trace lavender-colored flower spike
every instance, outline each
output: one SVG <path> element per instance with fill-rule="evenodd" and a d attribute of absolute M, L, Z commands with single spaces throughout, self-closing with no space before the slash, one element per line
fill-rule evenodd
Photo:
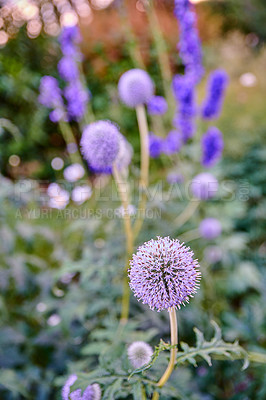
<path fill-rule="evenodd" d="M 89 91 L 84 89 L 80 81 L 71 81 L 64 91 L 64 94 L 68 104 L 67 103 L 67 107 L 68 115 L 70 120 L 75 120 L 79 121 L 84 116 L 86 109 L 86 107 L 90 98 L 90 93 Z"/>
<path fill-rule="evenodd" d="M 59 61 L 58 66 L 58 71 L 62 79 L 66 81 L 70 81 L 77 80 L 79 75 L 79 73 L 77 65 L 73 57 L 67 56 L 65 56 Z"/>
<path fill-rule="evenodd" d="M 134 108 L 139 105 L 145 104 L 150 101 L 153 96 L 154 90 L 154 85 L 149 75 L 146 71 L 139 69 L 131 69 L 123 74 L 120 79 L 118 85 L 119 96 L 124 103 L 129 107 Z"/>
<path fill-rule="evenodd" d="M 162 138 L 151 133 L 149 136 L 149 153 L 152 158 L 156 158 L 159 157 L 162 151 L 163 147 L 163 138 Z"/>
<path fill-rule="evenodd" d="M 65 383 L 62 389 L 62 399 L 65 400 L 69 400 L 70 390 L 71 387 L 77 379 L 77 375 L 73 374 L 69 376 L 69 377 Z"/>
<path fill-rule="evenodd" d="M 207 97 L 204 103 L 202 110 L 202 114 L 203 118 L 208 119 L 217 118 L 219 115 L 222 107 L 224 96 L 225 90 L 228 83 L 228 77 L 227 73 L 223 70 L 219 69 L 211 73 L 209 79 L 208 84 L 208 88 Z"/>
<path fill-rule="evenodd" d="M 45 76 L 41 78 L 39 91 L 40 89 L 40 94 L 38 99 L 40 103 L 41 104 L 48 108 L 57 108 L 62 106 L 63 102 L 60 89 L 57 81 L 56 78 L 49 76 Z"/>
<path fill-rule="evenodd" d="M 195 198 L 203 200 L 207 200 L 213 197 L 214 197 L 218 190 L 218 182 L 217 180 L 212 174 L 208 173 L 201 173 L 199 174 L 193 178 L 191 185 L 191 191 Z"/>
<path fill-rule="evenodd" d="M 81 36 L 79 28 L 76 26 L 70 26 L 72 27 L 67 27 L 63 29 L 59 39 L 61 45 L 61 49 L 64 55 L 71 56 L 77 56 L 78 54 L 77 46 L 81 41 Z"/>
<path fill-rule="evenodd" d="M 207 132 L 203 135 L 201 140 L 202 156 L 202 165 L 208 168 L 214 166 L 219 160 L 221 158 L 224 146 L 223 136 L 219 129 L 215 127 L 210 127 Z"/>
<path fill-rule="evenodd" d="M 134 342 L 129 346 L 127 351 L 128 357 L 130 361 L 134 368 L 139 368 L 146 364 L 150 362 L 153 354 L 153 350 L 151 346 L 145 342 L 143 341 L 137 341 L 135 342 Z"/>
<path fill-rule="evenodd" d="M 82 390 L 80 389 L 75 390 L 73 393 L 70 394 L 70 399 L 73 400 L 82 400 Z"/>
<path fill-rule="evenodd" d="M 85 128 L 83 132 L 80 144 L 81 144 L 81 150 L 85 159 L 86 159 L 91 167 L 97 170 L 102 170 L 107 168 L 111 168 L 117 157 L 119 153 L 119 149 L 120 133 L 116 125 L 115 125 L 109 121 L 98 121 L 92 123 Z"/>
<path fill-rule="evenodd" d="M 160 96 L 153 96 L 150 100 L 147 105 L 148 113 L 151 115 L 161 115 L 165 114 L 168 108 L 168 106 L 167 102 L 164 97 Z"/>
<path fill-rule="evenodd" d="M 220 235 L 222 231 L 222 229 L 220 221 L 214 218 L 207 218 L 203 220 L 202 220 L 199 226 L 199 231 L 202 237 L 209 240 L 214 239 Z"/>
<path fill-rule="evenodd" d="M 182 138 L 182 137 L 178 131 L 174 130 L 173 130 L 169 132 L 167 136 L 164 140 L 163 145 L 163 152 L 168 155 L 175 154 L 173 153 L 178 153 L 181 148 L 183 143 Z"/>
<path fill-rule="evenodd" d="M 199 286 L 200 273 L 198 270 L 199 265 L 197 261 L 193 259 L 194 254 L 191 250 L 178 240 L 167 237 L 157 237 L 157 240 L 151 240 L 138 248 L 137 252 L 130 261 L 131 269 L 129 270 L 130 286 L 137 299 L 148 305 L 152 309 L 159 311 L 173 307 L 180 307 L 184 303 L 189 301 L 189 297 L 193 297 Z"/>

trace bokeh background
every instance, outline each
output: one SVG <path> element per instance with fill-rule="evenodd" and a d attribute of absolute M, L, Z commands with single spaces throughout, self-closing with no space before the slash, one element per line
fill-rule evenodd
<path fill-rule="evenodd" d="M 59 128 L 48 119 L 49 112 L 38 103 L 40 78 L 44 75 L 58 76 L 57 65 L 62 53 L 57 38 L 62 27 L 79 23 L 82 35 L 83 66 L 87 84 L 92 94 L 91 106 L 97 118 L 112 119 L 121 126 L 121 130 L 134 147 L 133 174 L 139 159 L 139 140 L 134 111 L 127 109 L 118 102 L 117 83 L 123 71 L 137 66 L 146 68 L 155 82 L 159 95 L 163 90 L 155 44 L 145 9 L 141 1 L 99 0 L 8 1 L 2 0 L 0 4 L 0 222 L 0 369 L 0 399 L 60 399 L 60 386 L 69 370 L 92 370 L 97 362 L 97 343 L 101 339 L 107 342 L 115 328 L 121 291 L 117 270 L 123 263 L 123 234 L 119 218 L 58 218 L 52 213 L 45 218 L 27 212 L 40 209 L 40 192 L 48 183 L 62 178 L 62 172 L 53 169 L 51 163 L 55 156 L 70 164 Z M 224 156 L 216 170 L 219 177 L 226 180 L 232 195 L 228 201 L 216 200 L 207 206 L 210 214 L 220 217 L 223 223 L 223 236 L 208 244 L 202 239 L 192 240 L 191 245 L 199 259 L 203 259 L 203 277 L 201 291 L 194 301 L 179 314 L 180 338 L 193 344 L 193 325 L 210 334 L 209 320 L 213 319 L 218 322 L 227 341 L 238 339 L 247 350 L 265 353 L 266 337 L 265 287 L 266 219 L 265 183 L 266 175 L 266 114 L 265 109 L 266 69 L 266 6 L 264 0 L 195 1 L 206 72 L 220 67 L 227 71 L 230 81 L 222 114 L 217 124 L 224 135 L 225 145 Z M 180 368 L 174 378 L 182 399 L 214 399 L 253 400 L 266 398 L 265 367 L 255 363 L 244 372 L 239 361 L 216 361 L 211 369 L 201 362 L 197 368 Z M 146 221 L 138 243 L 160 234 L 177 236 L 195 228 L 201 217 L 200 213 L 180 231 L 171 223 L 182 207 L 182 200 L 173 197 L 166 203 L 155 197 L 148 207 L 160 210 L 160 217 Z M 173 2 L 157 0 L 154 5 L 167 47 L 171 74 L 180 73 L 180 61 L 176 49 L 178 26 L 173 14 Z M 145 338 L 153 344 L 169 333 L 166 315 L 153 313 L 133 301 L 132 315 L 138 312 L 137 329 L 149 332 Z M 164 179 L 171 162 L 163 157 L 151 162 L 151 180 L 153 184 Z M 85 207 L 96 208 L 118 207 L 118 199 L 96 201 L 94 197 Z M 21 183 L 30 182 L 32 190 L 21 195 Z M 94 189 L 101 178 L 90 175 L 90 183 Z M 199 86 L 199 99 L 203 99 L 206 81 Z M 129 336 L 133 341 L 137 336 L 133 328 Z M 78 131 L 74 123 L 73 129 L 78 138 Z"/>

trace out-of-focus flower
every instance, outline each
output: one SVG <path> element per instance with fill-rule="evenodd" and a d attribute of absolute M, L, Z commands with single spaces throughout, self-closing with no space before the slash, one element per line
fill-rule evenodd
<path fill-rule="evenodd" d="M 65 112 L 62 108 L 57 108 L 50 112 L 49 117 L 52 122 L 56 123 L 62 120 L 65 120 L 66 113 Z"/>
<path fill-rule="evenodd" d="M 167 178 L 167 182 L 170 184 L 179 184 L 184 182 L 184 177 L 181 173 L 173 172 L 175 171 L 168 173 Z"/>
<path fill-rule="evenodd" d="M 174 130 L 173 130 L 169 132 L 167 136 L 164 140 L 163 143 L 162 150 L 164 153 L 165 154 L 169 155 L 173 154 L 178 153 L 181 148 L 183 144 L 182 138 L 180 133 L 178 131 Z"/>
<path fill-rule="evenodd" d="M 223 250 L 218 246 L 208 246 L 204 251 L 204 256 L 207 261 L 208 262 L 212 264 L 216 263 L 222 260 L 223 254 Z"/>
<path fill-rule="evenodd" d="M 78 79 L 79 74 L 78 67 L 75 61 L 72 57 L 66 56 L 65 56 L 59 61 L 58 66 L 58 71 L 62 79 L 64 79 L 66 81 L 74 81 Z"/>
<path fill-rule="evenodd" d="M 52 160 L 51 165 L 54 170 L 61 170 L 63 168 L 64 164 L 64 163 L 63 159 L 59 157 L 56 157 Z"/>
<path fill-rule="evenodd" d="M 76 186 L 73 190 L 71 196 L 72 200 L 79 205 L 83 204 L 84 202 L 90 198 L 92 194 L 92 190 L 90 186 L 88 185 L 83 185 L 81 186 Z"/>
<path fill-rule="evenodd" d="M 59 89 L 58 81 L 53 77 L 49 76 L 45 76 L 41 78 L 39 91 L 40 89 L 40 94 L 38 99 L 41 104 L 48 108 L 60 108 L 63 104 L 63 102 L 60 87 Z"/>
<path fill-rule="evenodd" d="M 183 144 L 184 143 L 185 143 L 190 139 L 192 138 L 195 132 L 195 123 L 194 118 L 188 117 L 183 115 L 179 113 L 178 112 L 173 121 L 173 125 L 179 130 L 182 135 Z"/>
<path fill-rule="evenodd" d="M 119 138 L 119 151 L 116 160 L 116 165 L 118 168 L 119 169 L 123 169 L 128 167 L 131 162 L 133 153 L 133 149 L 129 142 L 128 142 L 124 136 L 120 133 Z"/>
<path fill-rule="evenodd" d="M 163 138 L 155 135 L 151 133 L 149 136 L 149 151 L 150 155 L 152 158 L 156 158 L 159 157 L 162 151 L 163 147 Z"/>
<path fill-rule="evenodd" d="M 89 91 L 84 89 L 80 81 L 71 81 L 64 91 L 64 94 L 67 101 L 67 108 L 69 119 L 79 121 L 82 119 L 85 114 L 87 105 L 91 95 Z"/>
<path fill-rule="evenodd" d="M 63 173 L 65 179 L 70 182 L 75 182 L 82 178 L 84 176 L 85 172 L 85 171 L 82 165 L 77 163 L 75 163 L 65 168 L 65 169 Z"/>
<path fill-rule="evenodd" d="M 109 121 L 98 121 L 90 124 L 91 125 L 86 126 L 83 132 L 80 144 L 81 144 L 81 150 L 84 157 L 88 162 L 90 166 L 96 170 L 102 170 L 111 168 L 116 160 L 119 152 L 120 133 L 116 125 L 115 125 Z"/>
<path fill-rule="evenodd" d="M 59 40 L 61 45 L 61 49 L 64 55 L 71 56 L 76 56 L 78 51 L 77 50 L 77 46 L 81 41 L 81 36 L 79 28 L 76 26 L 68 26 L 70 27 L 65 27 L 62 31 L 61 36 L 60 34 Z"/>
<path fill-rule="evenodd" d="M 210 75 L 208 83 L 207 93 L 207 97 L 205 101 L 203 106 L 202 113 L 203 118 L 208 119 L 217 118 L 220 114 L 223 102 L 226 87 L 228 83 L 228 77 L 227 73 L 223 70 L 219 69 L 220 70 L 213 71 Z"/>
<path fill-rule="evenodd" d="M 201 140 L 202 156 L 202 165 L 208 168 L 214 166 L 220 159 L 221 158 L 224 146 L 223 136 L 219 129 L 215 127 L 210 127 L 207 132 L 203 135 Z"/>
<path fill-rule="evenodd" d="M 211 240 L 216 238 L 221 234 L 222 230 L 221 224 L 220 221 L 214 218 L 207 218 L 203 220 L 202 220 L 199 226 L 199 231 L 202 237 L 206 239 Z"/>
<path fill-rule="evenodd" d="M 47 189 L 47 193 L 50 198 L 48 202 L 49 207 L 59 209 L 64 209 L 69 202 L 69 197 L 70 197 L 68 192 L 55 183 L 51 183 L 48 187 Z"/>
<path fill-rule="evenodd" d="M 176 239 L 165 238 L 157 237 L 157 240 L 151 240 L 138 248 L 137 252 L 130 261 L 131 269 L 129 270 L 130 286 L 137 299 L 148 305 L 152 309 L 159 311 L 173 307 L 180 307 L 182 303 L 189 302 L 189 298 L 195 294 L 199 285 L 200 273 L 198 270 L 199 265 L 197 261 L 193 259 L 194 254 L 190 249 Z"/>
<path fill-rule="evenodd" d="M 82 389 L 77 389 L 71 393 L 71 387 L 76 381 L 78 379 L 76 375 L 75 376 L 74 374 L 69 377 L 64 386 L 62 390 L 62 400 L 70 400 L 68 399 L 75 400 L 100 400 L 101 398 L 101 390 L 99 385 L 97 384 L 88 385 L 86 389 L 84 391 L 82 395 Z"/>
<path fill-rule="evenodd" d="M 135 108 L 136 106 L 148 103 L 153 96 L 154 90 L 154 85 L 149 75 L 146 71 L 139 69 L 131 69 L 123 74 L 120 79 L 118 85 L 119 95 L 121 99 L 128 107 Z"/>
<path fill-rule="evenodd" d="M 134 368 L 139 368 L 150 362 L 153 354 L 153 350 L 151 346 L 145 342 L 143 341 L 138 341 L 134 342 L 129 346 L 127 351 L 128 357 L 130 361 Z"/>
<path fill-rule="evenodd" d="M 192 4 L 187 0 L 175 0 L 175 6 L 174 13 L 179 22 L 180 30 L 180 37 L 178 46 L 181 58 L 185 67 L 185 73 L 191 75 L 193 78 L 195 83 L 199 81 L 203 73 L 202 60 L 201 43 L 199 38 L 197 29 L 196 24 L 196 15 L 193 8 Z"/>
<path fill-rule="evenodd" d="M 124 217 L 126 215 L 131 216 L 135 215 L 137 211 L 135 206 L 130 204 L 127 209 L 126 212 L 123 206 L 121 206 L 115 210 L 115 214 L 119 217 Z"/>
<path fill-rule="evenodd" d="M 249 72 L 242 74 L 239 79 L 240 84 L 245 87 L 252 87 L 256 86 L 257 82 L 257 78 L 256 77 L 253 73 Z"/>
<path fill-rule="evenodd" d="M 151 115 L 161 115 L 165 114 L 168 108 L 168 106 L 167 102 L 164 97 L 160 96 L 153 96 L 149 101 L 147 105 L 148 113 Z"/>
<path fill-rule="evenodd" d="M 214 197 L 218 190 L 218 182 L 217 180 L 212 174 L 208 173 L 201 173 L 199 174 L 193 178 L 191 185 L 191 191 L 195 198 L 203 200 L 207 200 L 213 197 Z"/>

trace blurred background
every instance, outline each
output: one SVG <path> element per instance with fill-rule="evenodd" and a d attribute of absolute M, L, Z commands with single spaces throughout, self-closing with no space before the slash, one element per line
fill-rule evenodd
<path fill-rule="evenodd" d="M 45 218 L 27 211 L 40 209 L 40 193 L 49 183 L 63 178 L 61 168 L 54 168 L 53 160 L 58 157 L 62 166 L 70 163 L 58 125 L 49 121 L 49 111 L 38 103 L 40 79 L 46 74 L 59 78 L 57 65 L 62 55 L 57 38 L 62 28 L 79 24 L 82 35 L 82 65 L 87 86 L 91 93 L 91 107 L 96 119 L 112 119 L 120 125 L 123 133 L 134 147 L 133 174 L 139 160 L 139 140 L 134 111 L 119 104 L 117 85 L 120 75 L 128 69 L 138 67 L 147 69 L 155 82 L 158 94 L 164 93 L 154 36 L 157 28 L 148 16 L 143 0 L 0 0 L 0 236 L 0 398 L 4 400 L 19 399 L 60 399 L 61 378 L 70 370 L 93 369 L 97 361 L 96 355 L 84 347 L 88 342 L 97 341 L 97 331 L 108 328 L 119 312 L 120 285 L 117 276 L 117 264 L 123 265 L 123 234 L 119 218 L 66 219 L 50 212 Z M 220 324 L 227 341 L 238 339 L 246 349 L 266 353 L 265 268 L 266 242 L 266 202 L 265 198 L 266 124 L 265 100 L 266 78 L 266 7 L 265 0 L 193 0 L 196 10 L 206 72 L 220 67 L 227 71 L 230 81 L 222 114 L 216 126 L 223 132 L 225 143 L 224 157 L 215 171 L 220 178 L 227 181 L 232 194 L 230 201 L 214 200 L 207 211 L 223 220 L 223 236 L 207 244 L 203 239 L 192 240 L 191 245 L 206 273 L 199 296 L 180 314 L 180 337 L 191 344 L 194 340 L 192 327 L 196 326 L 210 334 L 209 320 L 214 319 Z M 253 400 L 266 398 L 265 368 L 256 363 L 243 373 L 239 362 L 217 361 L 210 370 L 202 362 L 197 369 L 181 368 L 175 380 L 185 399 L 214 399 Z M 181 230 L 169 225 L 179 210 L 178 200 L 172 197 L 167 206 L 155 198 L 148 207 L 161 210 L 160 218 L 147 220 L 139 238 L 140 243 L 158 234 L 177 236 L 195 228 L 200 220 L 200 213 Z M 183 71 L 176 47 L 178 39 L 178 24 L 173 16 L 173 0 L 153 1 L 158 24 L 166 45 L 171 75 Z M 154 345 L 168 330 L 165 315 L 150 312 L 133 301 L 132 315 L 140 311 L 142 316 L 137 318 L 140 329 L 157 328 L 151 340 Z M 164 178 L 172 163 L 163 157 L 151 161 L 151 180 L 153 185 Z M 92 197 L 89 208 L 119 207 L 117 201 L 97 203 Z M 90 174 L 89 181 L 93 188 L 106 179 Z M 206 78 L 199 84 L 198 99 L 203 99 L 206 82 Z M 71 125 L 78 140 L 80 134 L 76 123 Z M 21 186 L 29 183 L 32 190 L 21 190 Z"/>

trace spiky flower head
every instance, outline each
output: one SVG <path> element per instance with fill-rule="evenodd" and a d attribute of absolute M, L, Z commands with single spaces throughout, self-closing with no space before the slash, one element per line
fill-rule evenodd
<path fill-rule="evenodd" d="M 168 108 L 168 106 L 167 102 L 164 97 L 160 96 L 153 96 L 149 101 L 147 105 L 148 113 L 151 115 L 161 115 L 165 114 Z"/>
<path fill-rule="evenodd" d="M 201 173 L 199 174 L 193 178 L 191 185 L 191 191 L 195 198 L 203 200 L 207 200 L 213 197 L 214 197 L 218 190 L 218 182 L 217 180 L 212 174 L 208 173 Z"/>
<path fill-rule="evenodd" d="M 129 346 L 127 351 L 128 357 L 130 361 L 134 368 L 139 368 L 146 364 L 150 362 L 153 354 L 153 350 L 151 346 L 145 342 L 143 341 L 137 341 L 135 342 L 134 342 Z"/>
<path fill-rule="evenodd" d="M 214 239 L 220 235 L 222 231 L 222 229 L 220 221 L 214 218 L 207 218 L 203 220 L 202 220 L 199 226 L 199 231 L 202 237 L 209 240 Z"/>
<path fill-rule="evenodd" d="M 131 269 L 129 270 L 130 286 L 135 296 L 145 304 L 148 304 L 150 308 L 159 311 L 172 307 L 176 307 L 180 308 L 181 304 L 189 301 L 189 297 L 193 297 L 199 286 L 200 272 L 198 271 L 199 265 L 197 261 L 193 259 L 194 255 L 192 251 L 177 239 L 172 239 L 168 237 L 163 238 L 158 236 L 156 240 L 152 240 L 139 247 L 137 252 L 130 261 Z"/>
<path fill-rule="evenodd" d="M 62 389 L 62 400 L 70 400 L 68 399 L 75 400 L 100 400 L 101 398 L 101 390 L 99 385 L 97 384 L 88 385 L 86 389 L 85 388 L 83 394 L 81 389 L 77 389 L 71 393 L 71 387 L 75 382 L 77 380 L 77 376 L 73 373 L 67 380 L 63 388 Z"/>
<path fill-rule="evenodd" d="M 97 170 L 108 168 L 111 168 L 118 155 L 119 151 L 119 141 L 120 133 L 116 125 L 108 121 L 98 121 L 92 123 L 85 127 L 85 129 L 83 132 L 80 144 L 81 144 L 81 150 L 84 157 L 88 162 L 91 167 Z"/>
<path fill-rule="evenodd" d="M 202 165 L 208 168 L 214 166 L 220 159 L 221 158 L 224 146 L 223 136 L 219 129 L 215 127 L 210 127 L 207 131 L 202 137 L 201 141 L 202 155 Z"/>
<path fill-rule="evenodd" d="M 131 69 L 123 74 L 120 79 L 118 85 L 119 96 L 124 103 L 129 107 L 134 108 L 139 105 L 145 104 L 153 97 L 154 89 L 154 85 L 149 75 L 146 71 L 139 69 Z"/>

